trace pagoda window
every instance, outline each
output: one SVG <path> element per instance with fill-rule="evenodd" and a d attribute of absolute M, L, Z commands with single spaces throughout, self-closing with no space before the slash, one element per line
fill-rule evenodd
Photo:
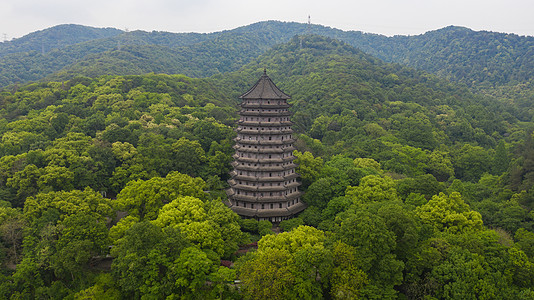
<path fill-rule="evenodd" d="M 243 203 L 244 208 L 248 207 L 247 206 L 246 202 Z"/>
<path fill-rule="evenodd" d="M 237 200 L 236 202 L 236 206 L 239 206 L 239 202 Z"/>
<path fill-rule="evenodd" d="M 251 207 L 251 209 L 254 209 L 254 204 L 252 202 Z"/>
<path fill-rule="evenodd" d="M 273 196 L 273 194 L 274 193 L 270 192 L 270 196 Z"/>
<path fill-rule="evenodd" d="M 273 204 L 271 202 L 270 207 L 272 210 L 273 208 Z"/>
<path fill-rule="evenodd" d="M 279 203 L 279 208 L 282 208 L 282 203 Z"/>
<path fill-rule="evenodd" d="M 261 209 L 264 209 L 265 207 L 265 205 L 263 203 L 261 206 Z"/>

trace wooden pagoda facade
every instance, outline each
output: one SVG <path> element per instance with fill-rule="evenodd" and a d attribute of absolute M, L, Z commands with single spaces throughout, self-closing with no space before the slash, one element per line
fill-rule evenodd
<path fill-rule="evenodd" d="M 293 144 L 291 115 L 287 101 L 290 97 L 279 89 L 266 74 L 265 72 L 251 89 L 240 96 L 241 101 L 240 119 L 238 123 L 234 159 L 231 179 L 227 181 L 231 187 L 227 190 L 230 208 L 238 214 L 244 217 L 277 222 L 287 219 L 302 211 L 306 207 L 301 201 L 301 193 L 298 189 L 300 184 L 297 180 L 296 166 L 293 162 L 295 158 L 292 153 L 294 149 Z"/>

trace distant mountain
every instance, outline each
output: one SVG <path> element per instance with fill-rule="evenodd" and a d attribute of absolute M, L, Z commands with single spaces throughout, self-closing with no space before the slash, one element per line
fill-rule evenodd
<path fill-rule="evenodd" d="M 110 29 L 96 29 L 73 25 L 58 26 L 12 41 L 11 45 L 20 44 L 25 47 L 8 47 L 2 44 L 4 57 L 0 58 L 0 87 L 14 83 L 39 80 L 46 77 L 50 79 L 67 79 L 80 74 L 88 76 L 140 74 L 148 72 L 165 73 L 180 73 L 194 77 L 206 77 L 215 74 L 233 71 L 277 44 L 286 42 L 296 35 L 315 34 L 341 40 L 387 62 L 399 63 L 429 72 L 448 79 L 461 82 L 473 87 L 490 87 L 528 82 L 534 77 L 534 38 L 494 32 L 477 31 L 453 26 L 415 36 L 397 36 L 391 37 L 354 31 L 344 31 L 324 26 L 290 22 L 264 21 L 226 31 L 207 34 L 193 33 L 146 32 L 140 31 L 126 32 Z M 86 32 L 77 44 L 75 39 L 60 40 L 54 50 L 41 54 L 43 37 L 48 37 L 48 44 L 54 44 L 53 36 L 66 37 L 74 35 L 75 31 Z"/>
<path fill-rule="evenodd" d="M 137 40 L 131 40 L 119 48 L 89 55 L 73 64 L 67 66 L 60 71 L 48 77 L 49 80 L 65 80 L 80 75 L 91 77 L 103 75 L 130 75 L 150 73 L 183 74 L 192 77 L 207 77 L 220 73 L 234 71 L 266 51 L 274 42 L 260 35 L 230 32 L 224 32 L 215 35 L 211 35 L 209 39 L 186 46 L 176 46 L 180 44 L 187 44 L 187 39 L 171 47 L 172 40 L 163 41 L 158 44 L 141 44 L 140 41 L 147 41 L 148 39 L 140 39 L 140 32 L 133 36 Z M 190 38 L 201 40 L 200 36 Z"/>
<path fill-rule="evenodd" d="M 387 61 L 399 63 L 427 71 L 452 80 L 462 82 L 470 86 L 483 85 L 503 85 L 512 83 L 524 82 L 532 80 L 534 76 L 534 37 L 483 31 L 474 31 L 467 28 L 451 26 L 416 36 L 397 36 L 390 38 L 395 48 L 379 53 L 368 52 Z M 373 48 L 379 48 L 375 44 Z"/>
<path fill-rule="evenodd" d="M 5 42 L 0 43 L 0 58 L 9 54 L 36 51 L 42 53 L 46 53 L 56 49 L 61 49 L 67 46 L 76 44 L 92 40 L 112 37 L 121 34 L 123 31 L 113 28 L 95 28 L 86 26 L 70 24 L 64 24 L 31 33 L 20 38 Z"/>

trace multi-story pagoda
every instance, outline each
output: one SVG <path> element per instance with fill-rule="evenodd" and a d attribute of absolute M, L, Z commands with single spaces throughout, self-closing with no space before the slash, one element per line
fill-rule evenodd
<path fill-rule="evenodd" d="M 238 124 L 234 158 L 233 164 L 234 169 L 230 174 L 228 194 L 230 208 L 241 216 L 274 222 L 278 222 L 289 218 L 302 211 L 305 207 L 300 198 L 302 193 L 297 189 L 300 184 L 297 180 L 298 175 L 295 171 L 296 165 L 292 162 L 295 158 L 292 153 L 294 149 L 289 108 L 287 101 L 290 97 L 279 89 L 266 74 L 265 72 L 251 89 L 239 97 L 242 101 Z"/>

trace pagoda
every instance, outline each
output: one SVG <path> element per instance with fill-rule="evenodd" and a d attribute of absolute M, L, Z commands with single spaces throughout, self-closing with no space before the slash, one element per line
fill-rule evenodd
<path fill-rule="evenodd" d="M 231 177 L 228 181 L 230 187 L 227 191 L 230 208 L 239 215 L 248 218 L 278 222 L 290 218 L 303 210 L 306 206 L 301 201 L 301 193 L 298 189 L 300 183 L 296 180 L 299 176 L 295 171 L 297 165 L 293 163 L 295 157 L 292 153 L 294 149 L 290 116 L 289 105 L 286 101 L 291 97 L 279 89 L 267 75 L 265 69 L 263 74 L 257 82 L 247 92 L 240 96 L 241 102 L 240 118 L 238 122 L 234 159 Z"/>

